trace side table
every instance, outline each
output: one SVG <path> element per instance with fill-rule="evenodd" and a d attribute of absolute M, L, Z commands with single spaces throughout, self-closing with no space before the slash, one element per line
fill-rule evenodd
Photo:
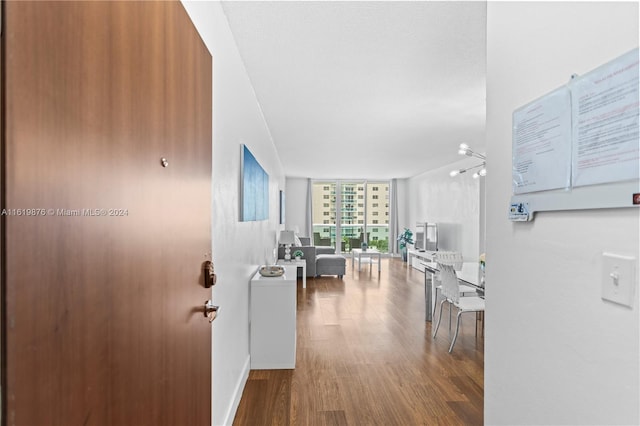
<path fill-rule="evenodd" d="M 303 288 L 306 288 L 306 260 L 302 259 L 300 260 L 292 259 L 288 261 L 284 259 L 278 259 L 276 263 L 278 264 L 276 265 L 289 266 L 295 266 L 298 268 L 302 268 L 302 276 Z"/>

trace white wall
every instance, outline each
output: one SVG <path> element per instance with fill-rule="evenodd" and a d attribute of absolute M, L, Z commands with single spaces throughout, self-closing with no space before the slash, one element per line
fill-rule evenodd
<path fill-rule="evenodd" d="M 312 230 L 306 229 L 307 205 L 307 190 L 308 180 L 305 178 L 299 178 L 287 177 L 285 187 L 286 211 L 285 224 L 285 228 L 292 231 L 298 227 L 300 236 L 314 237 Z"/>
<path fill-rule="evenodd" d="M 507 208 L 511 194 L 511 120 L 513 110 L 567 82 L 573 73 L 582 74 L 638 46 L 638 4 L 633 3 L 488 2 L 487 112 L 487 155 L 488 159 L 487 192 L 487 287 L 485 347 L 485 423 L 493 425 L 640 424 L 639 317 L 638 291 L 633 310 L 601 300 L 601 252 L 606 251 L 639 256 L 639 211 L 635 209 L 589 210 L 539 213 L 531 223 L 512 223 L 507 220 Z"/>
<path fill-rule="evenodd" d="M 408 210 L 408 222 L 400 223 L 400 232 L 405 226 L 416 232 L 416 222 L 421 221 L 433 222 L 438 223 L 439 239 L 439 250 L 461 251 L 466 261 L 477 261 L 479 256 L 479 223 L 480 179 L 473 179 L 471 171 L 452 178 L 449 174 L 451 170 L 465 168 L 480 164 L 482 160 L 472 159 L 464 159 L 445 167 L 429 171 L 406 180 L 407 185 L 404 204 Z"/>
<path fill-rule="evenodd" d="M 212 411 L 213 425 L 231 424 L 249 371 L 249 311 L 249 280 L 259 265 L 265 262 L 265 251 L 276 247 L 276 234 L 279 228 L 279 190 L 284 188 L 284 173 L 249 80 L 219 2 L 182 2 L 213 56 L 213 182 L 212 227 L 213 253 L 218 282 L 213 291 L 213 302 L 221 307 L 220 313 L 213 326 L 213 398 Z M 240 143 L 246 144 L 269 175 L 270 220 L 256 222 L 239 222 Z"/>

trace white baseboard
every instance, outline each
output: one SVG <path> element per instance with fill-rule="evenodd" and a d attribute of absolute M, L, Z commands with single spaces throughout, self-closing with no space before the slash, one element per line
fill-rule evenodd
<path fill-rule="evenodd" d="M 247 356 L 246 360 L 243 367 L 242 372 L 236 385 L 234 390 L 233 399 L 230 405 L 224 420 L 220 425 L 231 426 L 235 417 L 242 395 L 245 386 L 248 379 L 250 368 L 250 356 Z"/>

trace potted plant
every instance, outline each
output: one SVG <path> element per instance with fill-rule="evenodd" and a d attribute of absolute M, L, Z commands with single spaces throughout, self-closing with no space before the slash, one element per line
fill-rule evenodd
<path fill-rule="evenodd" d="M 407 244 L 414 244 L 413 237 L 413 233 L 409 228 L 405 228 L 403 233 L 398 236 L 397 240 L 399 243 L 399 247 L 401 251 L 403 261 L 406 262 L 407 260 Z"/>
<path fill-rule="evenodd" d="M 300 250 L 295 250 L 293 254 L 293 255 L 296 260 L 300 260 L 304 255 L 302 251 Z"/>

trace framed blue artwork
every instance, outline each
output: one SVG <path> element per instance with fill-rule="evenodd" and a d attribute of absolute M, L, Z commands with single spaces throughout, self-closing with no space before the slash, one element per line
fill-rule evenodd
<path fill-rule="evenodd" d="M 256 221 L 267 220 L 269 217 L 269 176 L 261 166 L 245 144 L 241 144 L 241 192 L 240 221 Z"/>

